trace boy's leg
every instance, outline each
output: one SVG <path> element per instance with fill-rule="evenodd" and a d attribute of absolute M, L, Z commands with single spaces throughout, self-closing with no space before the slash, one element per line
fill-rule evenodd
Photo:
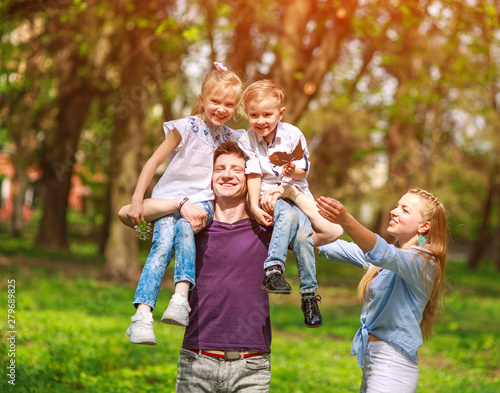
<path fill-rule="evenodd" d="M 296 213 L 298 225 L 291 243 L 291 247 L 296 258 L 300 283 L 300 293 L 307 293 L 316 292 L 318 288 L 316 277 L 316 270 L 314 248 L 312 237 L 311 237 L 313 233 L 311 223 L 307 217 L 297 206 L 290 202 L 292 208 Z"/>
<path fill-rule="evenodd" d="M 171 215 L 155 221 L 153 235 L 153 244 L 142 272 L 136 291 L 133 303 L 137 307 L 140 305 L 146 305 L 154 309 L 165 271 L 172 257 L 175 217 Z M 157 343 L 154 335 L 152 313 L 147 311 L 138 311 L 132 318 L 131 324 L 127 331 L 127 336 L 132 343 L 153 345 Z"/>
<path fill-rule="evenodd" d="M 296 213 L 288 202 L 282 199 L 278 199 L 275 203 L 273 221 L 273 232 L 269 247 L 268 256 L 264 264 L 266 271 L 266 276 L 262 288 L 270 293 L 291 294 L 291 287 L 286 281 L 282 273 L 285 272 L 288 247 L 294 237 L 297 230 L 297 217 Z"/>
<path fill-rule="evenodd" d="M 311 223 L 305 214 L 295 205 L 291 203 L 297 215 L 298 223 L 298 228 L 292 243 L 292 248 L 295 256 L 298 269 L 300 285 L 300 291 L 302 295 L 302 303 L 301 307 L 304 314 L 304 319 L 306 327 L 318 327 L 322 325 L 322 319 L 318 304 L 322 297 L 314 295 L 318 288 L 316 277 L 316 270 L 314 250 L 314 245 L 311 237 L 313 233 Z"/>
<path fill-rule="evenodd" d="M 174 274 L 175 292 L 170 301 L 168 307 L 160 320 L 164 323 L 182 326 L 187 326 L 189 321 L 189 313 L 191 310 L 187 298 L 187 293 L 190 288 L 194 287 L 195 283 L 195 263 L 196 257 L 194 233 L 191 224 L 179 216 L 175 226 L 175 237 L 174 241 L 175 259 Z M 195 204 L 202 206 L 207 212 L 207 224 L 211 223 L 213 216 L 213 206 L 212 202 L 200 202 Z"/>

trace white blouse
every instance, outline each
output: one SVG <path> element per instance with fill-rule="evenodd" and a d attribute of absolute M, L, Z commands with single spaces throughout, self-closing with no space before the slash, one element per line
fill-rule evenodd
<path fill-rule="evenodd" d="M 244 130 L 234 130 L 224 125 L 220 126 L 214 126 L 197 117 L 191 116 L 184 118 L 163 123 L 164 132 L 166 138 L 172 130 L 176 129 L 181 134 L 181 141 L 169 157 L 166 170 L 154 188 L 152 194 L 152 198 L 171 199 L 189 197 L 191 202 L 200 202 L 214 199 L 211 184 L 213 168 L 213 159 L 214 151 L 224 142 L 231 140 L 237 142 Z"/>

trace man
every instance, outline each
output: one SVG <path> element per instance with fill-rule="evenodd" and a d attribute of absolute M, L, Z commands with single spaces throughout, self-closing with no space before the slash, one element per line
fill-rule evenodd
<path fill-rule="evenodd" d="M 268 392 L 270 384 L 270 359 L 271 329 L 268 294 L 260 289 L 265 273 L 261 263 L 266 259 L 271 230 L 258 224 L 248 216 L 245 203 L 247 194 L 244 155 L 235 142 L 226 142 L 217 149 L 214 156 L 214 170 L 212 182 L 215 198 L 215 209 L 212 223 L 196 236 L 196 285 L 190 292 L 189 302 L 192 308 L 178 363 L 176 393 L 208 392 Z"/>
<path fill-rule="evenodd" d="M 235 142 L 225 142 L 214 152 L 214 168 L 212 183 L 215 199 L 215 209 L 212 223 L 196 235 L 196 286 L 188 293 L 191 310 L 178 363 L 176 393 L 219 392 L 268 392 L 270 387 L 270 363 L 271 329 L 268 293 L 260 289 L 266 272 L 261 265 L 267 257 L 272 228 L 259 225 L 247 215 L 246 204 L 247 195 L 244 154 Z M 306 197 L 295 188 L 282 187 L 265 195 L 264 205 L 271 211 L 277 198 L 286 197 L 291 199 L 310 216 L 315 232 L 312 240 L 322 244 L 335 240 L 340 236 L 339 227 L 319 217 L 314 201 Z M 204 216 L 194 203 L 185 202 L 180 213 L 195 229 Z M 164 210 L 156 212 L 148 220 L 157 218 L 178 208 L 180 200 L 166 200 Z M 146 327 L 152 330 L 152 323 Z"/>

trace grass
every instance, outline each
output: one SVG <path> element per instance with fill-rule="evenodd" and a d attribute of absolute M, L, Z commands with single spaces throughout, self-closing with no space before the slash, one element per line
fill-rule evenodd
<path fill-rule="evenodd" d="M 178 354 L 181 348 L 183 328 L 155 323 L 158 345 L 154 347 L 131 345 L 124 335 L 133 311 L 131 304 L 135 287 L 102 281 L 82 276 L 68 278 L 62 270 L 56 271 L 41 267 L 0 266 L 0 289 L 7 298 L 7 280 L 14 279 L 16 286 L 16 332 L 15 336 L 16 386 L 9 385 L 6 369 L 9 350 L 6 302 L 2 302 L 0 324 L 2 335 L 0 346 L 0 359 L 3 371 L 0 378 L 0 392 L 15 392 L 174 392 Z M 303 324 L 294 262 L 290 263 L 287 275 L 294 286 L 294 295 L 271 295 L 271 314 L 273 328 L 271 392 L 358 392 L 362 374 L 355 357 L 349 355 L 352 338 L 359 326 L 360 306 L 356 299 L 355 288 L 361 273 L 356 268 L 333 264 L 318 257 L 317 265 L 324 325 L 318 329 L 306 329 Z M 490 263 L 473 272 L 466 271 L 463 264 L 451 262 L 447 271 L 446 312 L 440 316 L 435 335 L 420 350 L 420 376 L 418 393 L 440 392 L 491 393 L 500 391 L 500 352 L 497 339 L 500 320 L 499 285 L 500 274 Z M 166 285 L 160 294 L 156 319 L 166 306 L 171 295 L 170 285 Z M 171 282 L 172 267 L 168 268 L 165 283 Z M 0 255 L 13 254 L 3 250 L 1 244 Z M 76 256 L 73 263 L 80 263 Z"/>

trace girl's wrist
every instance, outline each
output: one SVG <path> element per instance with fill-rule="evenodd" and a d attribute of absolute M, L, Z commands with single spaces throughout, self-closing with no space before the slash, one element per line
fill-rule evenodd
<path fill-rule="evenodd" d="M 137 196 L 132 196 L 131 201 L 132 204 L 141 204 L 143 201 L 144 200 L 143 197 Z"/>

